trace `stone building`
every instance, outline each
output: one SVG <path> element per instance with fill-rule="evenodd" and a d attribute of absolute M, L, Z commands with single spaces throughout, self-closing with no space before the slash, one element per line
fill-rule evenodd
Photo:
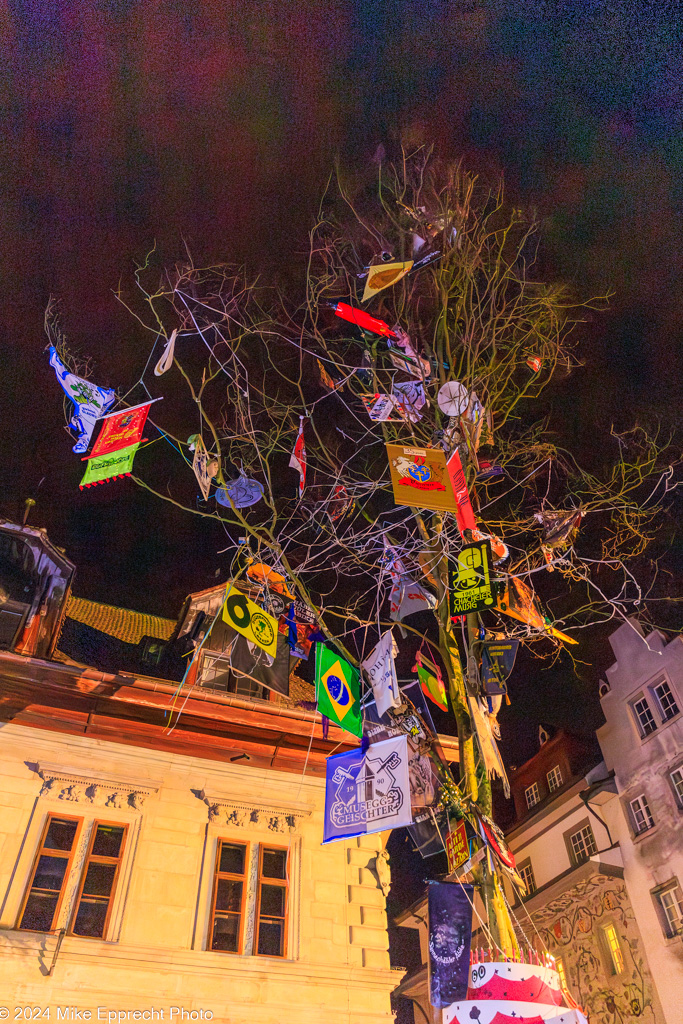
<path fill-rule="evenodd" d="M 606 810 L 606 818 L 623 856 L 625 882 L 645 945 L 667 1024 L 677 1024 L 683 1017 L 683 707 L 683 639 L 679 636 L 669 642 L 656 629 L 646 634 L 639 622 L 629 619 L 609 637 L 615 659 L 600 690 L 602 709 L 607 722 L 597 732 L 607 768 L 614 776 L 618 796 Z"/>
<path fill-rule="evenodd" d="M 665 1024 L 651 970 L 651 958 L 634 911 L 625 879 L 622 851 L 608 819 L 607 807 L 618 802 L 614 780 L 589 744 L 562 731 L 551 737 L 541 728 L 539 752 L 509 777 L 517 818 L 506 836 L 529 895 L 521 899 L 508 882 L 506 886 L 514 915 L 528 940 L 548 950 L 555 959 L 560 976 L 574 999 L 586 1009 L 592 1024 L 641 1021 L 650 1024 Z"/>
<path fill-rule="evenodd" d="M 385 905 L 386 867 L 379 834 L 322 847 L 325 760 L 333 750 L 344 749 L 354 737 L 332 726 L 324 739 L 316 715 L 304 705 L 311 689 L 292 675 L 285 692 L 276 695 L 257 681 L 234 678 L 215 650 L 199 660 L 194 687 L 164 673 L 181 655 L 200 615 L 218 600 L 219 589 L 189 598 L 178 623 L 69 597 L 73 566 L 52 548 L 43 532 L 0 524 L 0 584 L 11 602 L 0 642 L 0 1004 L 10 1007 L 51 1007 L 51 1019 L 100 1019 L 210 1019 L 238 1024 L 279 1024 L 284 1020 L 337 1024 L 380 1024 L 391 1020 L 390 995 L 401 975 L 390 969 Z"/>

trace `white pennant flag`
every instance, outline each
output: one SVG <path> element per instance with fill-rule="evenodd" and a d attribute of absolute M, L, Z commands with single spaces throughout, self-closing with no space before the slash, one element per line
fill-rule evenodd
<path fill-rule="evenodd" d="M 397 678 L 394 658 L 398 652 L 398 647 L 393 637 L 392 631 L 388 630 L 382 637 L 368 657 L 361 663 L 372 686 L 378 714 L 383 715 L 389 708 L 401 706 L 402 703 Z"/>
<path fill-rule="evenodd" d="M 170 337 L 167 341 L 161 357 L 155 367 L 154 372 L 155 376 L 161 376 L 169 369 L 172 364 L 174 357 L 174 350 L 177 333 L 177 329 L 174 329 Z"/>

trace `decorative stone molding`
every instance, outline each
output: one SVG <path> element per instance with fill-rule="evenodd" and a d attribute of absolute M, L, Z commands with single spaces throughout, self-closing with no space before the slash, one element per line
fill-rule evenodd
<path fill-rule="evenodd" d="M 33 767 L 43 782 L 39 795 L 58 799 L 66 803 L 77 803 L 107 809 L 140 811 L 148 797 L 158 791 L 159 786 L 146 781 L 126 780 L 105 777 L 96 773 L 91 773 L 87 775 L 72 773 L 61 768 L 43 763 Z"/>
<path fill-rule="evenodd" d="M 253 828 L 278 834 L 294 833 L 298 830 L 301 820 L 311 814 L 311 809 L 303 805 L 291 804 L 286 807 L 258 801 L 234 801 L 208 795 L 204 789 L 195 794 L 207 805 L 209 823 L 241 828 Z"/>

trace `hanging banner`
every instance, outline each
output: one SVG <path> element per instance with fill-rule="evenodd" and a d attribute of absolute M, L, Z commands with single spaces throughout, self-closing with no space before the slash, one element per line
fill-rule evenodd
<path fill-rule="evenodd" d="M 392 711 L 380 716 L 375 701 L 368 701 L 364 706 L 364 738 L 372 743 L 402 735 L 408 737 L 410 798 L 414 821 L 425 808 L 434 808 L 439 802 L 440 782 L 432 750 L 440 757 L 440 750 L 429 711 L 417 683 L 413 682 L 401 688 L 405 706 L 401 711 Z M 437 853 L 444 847 L 439 842 Z M 420 839 L 413 837 L 418 845 Z M 413 825 L 409 829 L 412 835 Z"/>
<path fill-rule="evenodd" d="M 418 448 L 387 443 L 386 447 L 389 461 L 395 504 L 413 506 L 437 510 L 455 512 L 457 507 L 446 465 L 446 456 L 442 448 Z"/>
<path fill-rule="evenodd" d="M 388 394 L 375 393 L 359 395 L 372 422 L 400 422 L 405 418 L 400 415 L 394 415 L 399 400 L 393 396 Z"/>
<path fill-rule="evenodd" d="M 514 639 L 505 641 L 486 641 L 482 647 L 482 683 L 485 695 L 490 696 L 507 695 L 507 685 L 506 681 L 513 669 L 518 648 L 520 642 Z"/>
<path fill-rule="evenodd" d="M 361 302 L 365 301 L 402 279 L 413 268 L 413 260 L 399 262 L 388 262 L 370 266 Z"/>
<path fill-rule="evenodd" d="M 469 860 L 469 843 L 467 837 L 464 819 L 458 824 L 456 828 L 447 834 L 445 844 L 448 862 L 449 873 L 453 873 Z"/>
<path fill-rule="evenodd" d="M 89 457 L 93 458 L 103 455 L 107 455 L 142 441 L 142 433 L 152 401 L 102 417 L 102 427 L 99 435 L 92 449 Z"/>
<path fill-rule="evenodd" d="M 323 715 L 346 730 L 359 737 L 363 731 L 362 713 L 360 706 L 360 678 L 358 670 L 322 643 L 316 643 L 316 696 L 318 711 Z"/>
<path fill-rule="evenodd" d="M 398 652 L 398 647 L 391 630 L 389 630 L 383 634 L 376 646 L 361 664 L 371 684 L 378 712 L 380 716 L 385 714 L 391 707 L 401 707 L 401 698 L 396 674 L 395 657 Z"/>
<path fill-rule="evenodd" d="M 86 488 L 94 485 L 130 475 L 132 471 L 134 458 L 139 447 L 137 443 L 129 447 L 111 454 L 89 459 L 87 465 L 85 473 L 79 485 L 80 489 Z"/>
<path fill-rule="evenodd" d="M 54 346 L 50 345 L 49 349 L 51 365 L 55 371 L 58 382 L 67 396 L 73 404 L 73 414 L 69 425 L 78 431 L 78 438 L 72 450 L 79 454 L 87 451 L 97 419 L 103 416 L 115 401 L 116 395 L 114 390 L 99 387 L 86 380 L 71 373 L 61 360 Z"/>
<path fill-rule="evenodd" d="M 405 826 L 412 822 L 408 769 L 408 750 L 406 735 L 371 744 L 364 753 L 361 749 L 327 758 L 324 830 L 324 843 Z"/>
<path fill-rule="evenodd" d="M 306 478 L 307 458 L 305 446 L 304 433 L 304 416 L 299 417 L 300 422 L 296 442 L 289 463 L 290 468 L 296 469 L 299 473 L 298 495 L 299 501 L 304 493 Z"/>
<path fill-rule="evenodd" d="M 394 382 L 392 396 L 397 404 L 397 408 L 402 417 L 413 423 L 420 421 L 422 417 L 422 410 L 428 403 L 423 381 L 413 380 L 405 382 Z"/>
<path fill-rule="evenodd" d="M 461 536 L 465 536 L 465 530 L 476 530 L 476 522 L 470 499 L 464 472 L 458 448 L 456 447 L 449 458 L 447 464 L 448 474 L 454 497 L 455 504 L 456 520 Z"/>
<path fill-rule="evenodd" d="M 500 611 L 537 630 L 548 633 L 554 637 L 570 644 L 578 644 L 578 641 L 559 631 L 546 622 L 535 603 L 535 593 L 519 577 L 509 576 L 507 581 L 504 592 L 498 596 L 494 610 Z"/>
<path fill-rule="evenodd" d="M 437 1008 L 443 1008 L 466 998 L 469 982 L 473 903 L 473 886 L 468 884 L 430 881 L 428 889 L 429 943 L 429 996 L 431 1005 Z"/>
<path fill-rule="evenodd" d="M 222 616 L 224 621 L 248 640 L 264 650 L 274 658 L 277 652 L 278 621 L 234 587 L 230 586 L 227 592 L 223 606 Z"/>
<path fill-rule="evenodd" d="M 491 577 L 492 561 L 490 542 L 486 540 L 464 546 L 458 554 L 456 559 L 449 559 L 449 600 L 451 617 L 494 607 L 495 599 Z"/>

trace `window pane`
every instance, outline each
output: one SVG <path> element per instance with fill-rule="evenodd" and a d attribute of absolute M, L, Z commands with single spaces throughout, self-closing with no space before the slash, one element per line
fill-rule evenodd
<path fill-rule="evenodd" d="M 264 849 L 262 860 L 262 875 L 269 878 L 286 879 L 287 850 L 269 849 Z"/>
<path fill-rule="evenodd" d="M 53 818 L 50 822 L 44 844 L 45 848 L 69 852 L 71 850 L 79 822 Z"/>
<path fill-rule="evenodd" d="M 677 768 L 671 774 L 671 778 L 677 795 L 680 800 L 683 801 L 683 769 Z"/>
<path fill-rule="evenodd" d="M 261 888 L 260 916 L 285 917 L 285 912 L 286 890 L 281 886 L 274 886 L 263 884 Z"/>
<path fill-rule="evenodd" d="M 88 867 L 83 889 L 83 894 L 90 896 L 101 896 L 108 897 L 111 892 L 116 872 L 116 864 L 103 864 L 91 862 Z"/>
<path fill-rule="evenodd" d="M 93 844 L 92 851 L 92 855 L 116 858 L 119 856 L 122 841 L 124 833 L 124 828 L 119 826 L 114 826 L 98 825 L 97 832 Z"/>
<path fill-rule="evenodd" d="M 73 934 L 91 937 L 103 937 L 109 901 L 88 899 L 84 897 L 80 902 L 77 916 L 73 928 Z"/>
<path fill-rule="evenodd" d="M 283 956 L 284 934 L 284 922 L 280 921 L 270 921 L 266 919 L 260 919 L 259 928 L 258 953 L 264 955 L 279 956 Z"/>
<path fill-rule="evenodd" d="M 51 895 L 33 893 L 29 896 L 19 928 L 41 931 L 50 931 L 59 896 L 58 893 Z"/>
<path fill-rule="evenodd" d="M 54 857 L 47 855 L 41 855 L 37 867 L 32 885 L 32 889 L 45 889 L 52 890 L 60 892 L 68 862 L 67 858 L 59 857 Z"/>
<path fill-rule="evenodd" d="M 654 688 L 655 693 L 659 702 L 664 721 L 678 714 L 679 710 L 668 683 L 664 682 Z"/>
<path fill-rule="evenodd" d="M 215 950 L 237 952 L 239 947 L 239 927 L 240 919 L 239 915 L 232 915 L 224 917 L 216 916 L 214 923 L 211 948 Z"/>
<path fill-rule="evenodd" d="M 244 874 L 245 847 L 240 845 L 222 843 L 219 866 L 218 871 L 241 875 Z"/>
<path fill-rule="evenodd" d="M 216 911 L 227 911 L 239 913 L 241 909 L 242 891 L 242 882 L 229 879 L 219 878 L 217 883 L 216 900 Z"/>

